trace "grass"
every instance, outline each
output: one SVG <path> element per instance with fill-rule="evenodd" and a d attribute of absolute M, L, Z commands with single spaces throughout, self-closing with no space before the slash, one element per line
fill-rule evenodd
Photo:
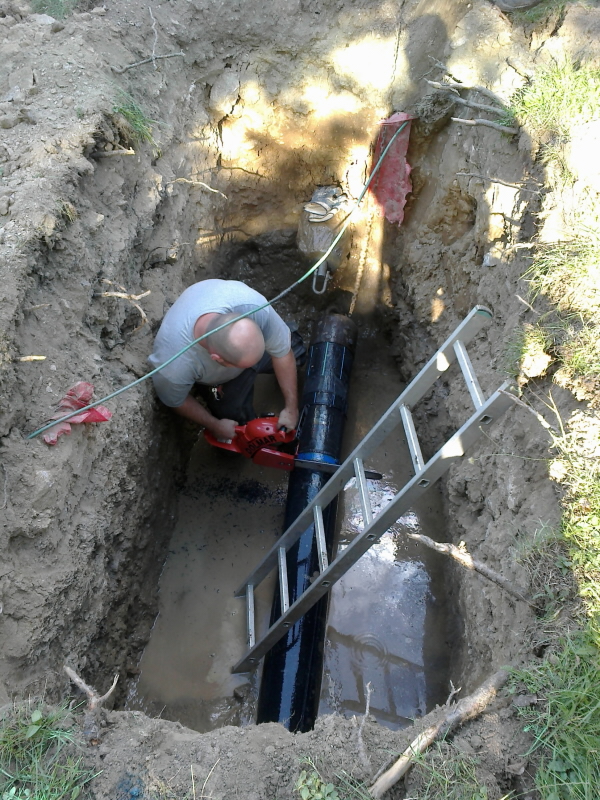
<path fill-rule="evenodd" d="M 552 361 L 552 357 L 548 355 L 547 351 L 553 343 L 553 337 L 545 325 L 525 323 L 522 327 L 515 329 L 507 345 L 505 353 L 505 368 L 508 374 L 521 380 L 521 376 L 525 378 L 544 374 L 546 370 Z"/>
<path fill-rule="evenodd" d="M 571 220 L 573 235 L 569 240 L 540 244 L 532 258 L 531 264 L 523 277 L 529 283 L 531 300 L 542 297 L 550 303 L 552 312 L 542 315 L 535 326 L 530 325 L 515 334 L 516 342 L 522 341 L 521 351 L 526 354 L 528 346 L 537 346 L 552 353 L 560 367 L 557 382 L 565 386 L 579 377 L 594 381 L 600 380 L 600 229 L 595 218 L 595 209 L 590 209 L 589 217 L 594 225 L 583 224 L 579 218 Z M 513 347 L 513 372 L 515 367 L 515 352 L 520 356 L 518 347 Z"/>
<path fill-rule="evenodd" d="M 531 634 L 532 641 L 539 645 L 548 645 L 557 636 L 551 624 L 558 616 L 567 602 L 571 602 L 577 593 L 577 587 L 572 572 L 568 549 L 562 533 L 545 522 L 531 536 L 519 541 L 516 546 L 516 561 L 526 569 L 529 575 L 530 594 L 538 609 L 539 620 L 536 631 Z"/>
<path fill-rule="evenodd" d="M 514 673 L 512 681 L 513 691 L 521 688 L 538 700 L 531 705 L 518 710 L 525 720 L 525 730 L 530 731 L 534 739 L 531 753 L 541 749 L 536 778 L 536 784 L 544 800 L 597 800 L 600 786 L 600 696 L 598 692 L 598 677 L 600 669 L 600 653 L 598 649 L 599 630 L 593 627 L 565 641 L 559 651 L 537 665 Z"/>
<path fill-rule="evenodd" d="M 126 122 L 131 139 L 137 142 L 147 142 L 156 146 L 152 131 L 156 122 L 148 117 L 144 110 L 137 104 L 131 96 L 124 92 L 120 92 L 119 97 L 113 107 L 113 113 L 121 116 Z"/>
<path fill-rule="evenodd" d="M 563 228 L 553 242 L 539 243 L 524 277 L 530 288 L 529 302 L 543 308 L 535 324 L 524 327 L 511 341 L 512 367 L 521 369 L 523 355 L 535 348 L 554 357 L 552 379 L 573 393 L 577 400 L 591 400 L 591 408 L 575 410 L 565 423 L 557 416 L 560 432 L 553 434 L 550 477 L 562 486 L 562 519 L 557 530 L 542 526 L 534 538 L 516 557 L 529 571 L 533 589 L 541 603 L 539 628 L 547 634 L 547 657 L 514 674 L 513 689 L 519 684 L 538 701 L 521 711 L 527 729 L 533 736 L 533 758 L 537 761 L 536 784 L 541 800 L 594 800 L 600 796 L 600 413 L 596 410 L 600 402 L 600 205 L 596 187 L 586 188 L 585 180 L 576 181 L 569 164 L 568 146 L 577 128 L 600 117 L 600 68 L 563 61 L 544 66 L 512 100 L 512 112 L 541 147 L 542 160 L 547 166 L 547 184 L 563 207 Z"/>
<path fill-rule="evenodd" d="M 462 752 L 450 743 L 438 741 L 430 750 L 415 757 L 415 765 L 411 773 L 408 792 L 411 797 L 417 797 L 421 800 L 487 800 L 491 796 L 498 796 L 489 792 L 484 777 L 480 771 L 478 759 Z M 513 795 L 505 795 L 501 800 L 508 800 Z"/>
<path fill-rule="evenodd" d="M 597 119 L 600 106 L 600 69 L 592 66 L 578 65 L 567 59 L 541 68 L 536 74 L 534 80 L 516 93 L 511 102 L 511 109 L 520 123 L 539 139 L 568 141 L 574 128 L 584 123 Z"/>
<path fill-rule="evenodd" d="M 79 0 L 32 0 L 32 10 L 36 13 L 48 14 L 56 19 L 63 19 L 77 7 Z"/>
<path fill-rule="evenodd" d="M 40 702 L 29 701 L 15 704 L 0 717 L 0 799 L 5 800 L 63 800 L 76 800 L 94 775 L 83 763 L 83 758 L 78 754 L 77 741 L 72 715 L 66 706 L 51 708 Z"/>
<path fill-rule="evenodd" d="M 534 24 L 554 13 L 562 15 L 567 5 L 566 0 L 546 0 L 529 9 L 524 9 L 519 11 L 511 12 L 510 16 L 513 21 L 525 24 Z"/>
<path fill-rule="evenodd" d="M 568 240 L 539 245 L 529 268 L 524 276 L 529 283 L 532 294 L 536 297 L 541 294 L 550 300 L 559 311 L 578 312 L 594 318 L 600 308 L 600 231 L 579 226 L 576 236 Z"/>

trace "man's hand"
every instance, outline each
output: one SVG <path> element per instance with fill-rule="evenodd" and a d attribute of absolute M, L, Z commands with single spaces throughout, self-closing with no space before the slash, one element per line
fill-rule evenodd
<path fill-rule="evenodd" d="M 234 438 L 236 433 L 235 428 L 238 424 L 238 422 L 230 419 L 221 419 L 223 420 L 214 419 L 214 422 L 206 426 L 218 441 L 229 442 Z"/>
<path fill-rule="evenodd" d="M 299 413 L 297 408 L 288 409 L 287 407 L 279 413 L 278 425 L 279 429 L 284 428 L 291 430 L 296 428 L 298 421 Z"/>
<path fill-rule="evenodd" d="M 172 408 L 177 414 L 205 427 L 219 440 L 224 441 L 230 441 L 235 435 L 235 427 L 239 422 L 229 419 L 224 419 L 220 420 L 215 417 L 202 405 L 194 398 L 189 394 L 182 406 Z"/>

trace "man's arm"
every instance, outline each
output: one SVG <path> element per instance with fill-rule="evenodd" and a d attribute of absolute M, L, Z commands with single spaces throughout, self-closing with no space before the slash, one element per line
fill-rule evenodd
<path fill-rule="evenodd" d="M 179 407 L 173 407 L 173 411 L 181 416 L 205 427 L 218 439 L 223 440 L 231 440 L 235 435 L 235 426 L 239 424 L 236 420 L 222 419 L 220 420 L 215 417 L 200 403 L 189 394 Z"/>
<path fill-rule="evenodd" d="M 274 357 L 272 359 L 273 366 L 276 378 L 283 395 L 285 406 L 279 416 L 279 426 L 294 429 L 297 425 L 299 414 L 298 407 L 297 384 L 297 370 L 295 357 L 291 349 L 287 355 L 278 358 Z"/>

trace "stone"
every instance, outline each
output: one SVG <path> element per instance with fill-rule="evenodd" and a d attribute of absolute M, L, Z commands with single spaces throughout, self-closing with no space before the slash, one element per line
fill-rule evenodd
<path fill-rule="evenodd" d="M 16 113 L 11 115 L 6 115 L 0 118 L 0 128 L 5 129 L 10 129 L 16 126 L 19 122 L 19 117 Z"/>
<path fill-rule="evenodd" d="M 51 25 L 57 22 L 55 18 L 49 15 L 45 14 L 32 14 L 29 18 L 38 24 L 43 25 Z"/>
<path fill-rule="evenodd" d="M 230 115 L 238 100 L 240 88 L 240 82 L 238 73 L 229 70 L 225 70 L 214 83 L 210 93 L 209 106 L 214 113 L 223 116 Z"/>

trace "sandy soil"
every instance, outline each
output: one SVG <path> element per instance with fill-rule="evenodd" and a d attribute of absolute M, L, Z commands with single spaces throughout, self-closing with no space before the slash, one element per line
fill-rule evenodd
<path fill-rule="evenodd" d="M 464 83 L 484 85 L 507 98 L 535 63 L 560 53 L 597 58 L 599 10 L 574 6 L 531 27 L 511 21 L 492 4 L 444 0 L 374 3 L 370 0 L 322 4 L 307 0 L 279 0 L 275 14 L 269 4 L 189 0 L 112 2 L 57 20 L 33 13 L 24 0 L 0 0 L 0 393 L 0 704 L 19 694 L 45 690 L 55 698 L 69 690 L 61 667 L 66 661 L 101 690 L 114 670 L 133 675 L 156 612 L 158 579 L 173 528 L 174 494 L 194 438 L 189 429 L 160 409 L 147 382 L 113 400 L 110 424 L 77 427 L 54 448 L 24 437 L 43 423 L 66 390 L 79 379 L 92 381 L 99 397 L 145 374 L 153 334 L 170 303 L 192 281 L 216 275 L 240 278 L 273 295 L 298 274 L 302 261 L 293 244 L 299 216 L 315 185 L 338 182 L 355 198 L 361 188 L 377 121 L 399 108 L 419 114 L 410 141 L 414 191 L 402 229 L 373 223 L 368 250 L 381 283 L 375 324 L 386 326 L 403 376 L 411 375 L 476 302 L 490 306 L 495 321 L 473 346 L 473 360 L 487 393 L 503 380 L 502 354 L 515 326 L 531 313 L 523 301 L 524 251 L 512 247 L 532 237 L 542 202 L 535 142 L 483 128 L 449 123 L 450 109 L 422 78 L 440 79 L 439 59 Z M 371 767 L 359 761 L 356 723 L 324 716 L 313 733 L 293 737 L 278 726 L 226 728 L 203 735 L 136 712 L 111 712 L 96 760 L 104 769 L 93 790 L 96 798 L 181 795 L 205 783 L 212 797 L 291 798 L 300 755 L 312 755 L 328 776 L 342 768 L 364 779 L 412 736 L 412 731 L 389 731 L 369 722 L 364 731 Z M 452 537 L 526 591 L 536 589 L 515 557 L 515 545 L 559 515 L 558 497 L 546 473 L 547 439 L 533 416 L 515 406 L 466 461 L 453 468 L 444 486 Z M 458 600 L 464 612 L 464 645 L 454 667 L 455 681 L 467 693 L 500 665 L 540 657 L 548 641 L 532 610 L 481 579 L 455 571 Z M 454 740 L 481 758 L 491 798 L 527 786 L 527 767 L 514 769 L 527 745 L 507 697 Z M 430 453 L 467 414 L 464 390 L 443 383 L 416 414 L 423 446 Z M 368 227 L 369 209 L 355 225 L 350 260 L 337 277 L 336 298 L 349 299 Z M 153 122 L 153 142 L 137 143 L 126 120 L 114 109 L 133 98 Z M 104 295 L 114 290 L 139 296 L 148 324 L 130 300 Z M 555 392 L 557 404 L 566 415 L 576 405 L 569 392 Z M 281 310 L 296 311 L 310 292 L 304 287 Z M 183 52 L 176 56 L 122 70 L 140 59 Z M 30 355 L 45 356 L 44 361 L 18 361 Z M 133 144 L 135 155 L 114 155 Z"/>

